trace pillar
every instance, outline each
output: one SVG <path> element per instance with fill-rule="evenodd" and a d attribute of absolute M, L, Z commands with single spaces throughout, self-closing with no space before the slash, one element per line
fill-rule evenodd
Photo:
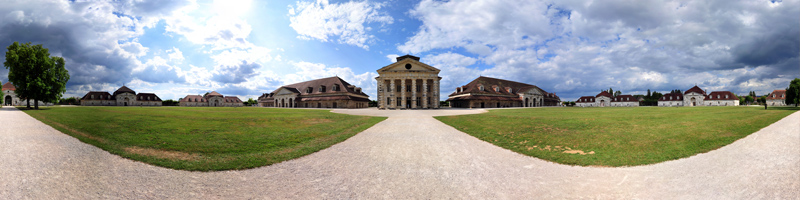
<path fill-rule="evenodd" d="M 412 79 L 412 86 L 411 84 L 412 93 L 411 108 L 417 108 L 418 102 L 416 100 L 417 95 L 416 90 L 416 79 Z"/>
<path fill-rule="evenodd" d="M 438 79 L 434 79 L 433 82 L 433 88 L 432 101 L 435 101 L 430 103 L 433 103 L 433 108 L 439 108 L 439 81 Z"/>
<path fill-rule="evenodd" d="M 390 89 L 389 87 L 390 92 L 389 100 L 387 103 L 389 104 L 389 108 L 396 108 L 395 103 L 394 104 L 395 98 L 394 91 L 396 86 L 395 85 L 395 81 L 394 79 L 390 79 Z"/>
<path fill-rule="evenodd" d="M 405 90 L 406 92 L 405 78 L 401 79 L 401 100 L 400 104 L 403 109 L 406 107 L 406 95 Z"/>
<path fill-rule="evenodd" d="M 422 108 L 429 108 L 428 103 L 427 97 L 429 97 L 429 92 L 427 86 L 428 79 L 424 79 L 422 80 L 423 84 L 423 87 Z"/>

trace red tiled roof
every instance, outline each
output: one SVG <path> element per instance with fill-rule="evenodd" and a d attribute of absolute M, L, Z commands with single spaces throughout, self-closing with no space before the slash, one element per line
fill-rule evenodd
<path fill-rule="evenodd" d="M 613 95 L 612 95 L 606 91 L 602 91 L 602 92 L 595 96 L 596 97 L 604 96 L 609 97 L 613 97 Z"/>
<path fill-rule="evenodd" d="M 102 91 L 91 91 L 85 95 L 81 100 L 115 100 L 114 95 L 113 97 L 110 93 Z"/>
<path fill-rule="evenodd" d="M 3 91 L 8 90 L 10 90 L 15 91 L 16 89 L 14 85 L 10 82 L 6 82 L 6 83 L 2 85 L 2 89 Z"/>
<path fill-rule="evenodd" d="M 283 86 L 279 88 L 271 93 L 277 93 L 280 88 L 286 88 L 301 95 L 316 94 L 348 93 L 353 94 L 367 96 L 362 90 L 356 91 L 356 87 L 350 84 L 337 76 L 325 78 L 312 80 Z M 325 92 L 320 92 L 320 86 L 325 86 Z M 334 85 L 339 85 L 338 91 L 334 91 Z M 312 88 L 311 93 L 307 93 L 307 88 Z"/>
<path fill-rule="evenodd" d="M 618 95 L 620 96 L 613 97 L 611 98 L 612 102 L 638 102 L 638 98 L 635 97 L 631 95 Z"/>
<path fill-rule="evenodd" d="M 161 101 L 161 100 L 158 96 L 153 93 L 140 93 L 136 95 L 137 101 Z"/>
<path fill-rule="evenodd" d="M 492 100 L 511 101 L 520 101 L 522 100 L 518 97 L 509 97 L 493 96 L 473 95 L 468 95 L 470 96 L 465 96 L 453 97 L 449 98 L 448 101 L 457 100 Z"/>
<path fill-rule="evenodd" d="M 364 98 L 356 97 L 341 95 L 336 95 L 338 96 L 334 96 L 314 97 L 304 97 L 299 99 L 299 101 L 310 101 L 329 100 L 346 100 L 365 101 L 369 101 L 369 99 Z"/>
<path fill-rule="evenodd" d="M 466 85 L 462 87 L 462 91 L 456 91 L 448 96 L 452 96 L 469 93 L 478 94 L 510 95 L 517 96 L 519 91 L 526 91 L 530 89 L 535 88 L 543 92 L 543 96 L 551 98 L 559 98 L 555 95 L 548 95 L 549 93 L 534 85 L 533 85 L 506 80 L 488 77 L 480 76 Z M 480 86 L 484 86 L 484 90 L 480 91 Z M 494 87 L 498 87 L 498 91 L 494 91 Z M 508 89 L 511 89 L 511 92 L 508 92 Z"/>
<path fill-rule="evenodd" d="M 125 86 L 123 86 L 121 87 L 112 94 L 115 96 L 121 93 L 127 93 L 136 94 L 136 92 L 129 88 Z"/>
<path fill-rule="evenodd" d="M 707 95 L 706 100 L 739 100 L 736 95 L 729 91 L 714 91 Z M 726 96 L 727 94 L 727 98 Z"/>
<path fill-rule="evenodd" d="M 683 94 L 679 93 L 667 93 L 669 94 L 665 94 L 657 101 L 683 101 Z M 669 98 L 672 97 L 672 99 Z"/>
<path fill-rule="evenodd" d="M 225 102 L 241 103 L 243 101 L 236 96 L 227 96 L 225 97 L 224 98 Z"/>
<path fill-rule="evenodd" d="M 705 91 L 702 90 L 702 89 L 695 85 L 695 86 L 684 92 L 684 94 L 687 94 L 693 92 L 703 95 L 706 95 Z"/>
<path fill-rule="evenodd" d="M 181 99 L 180 102 L 206 102 L 205 98 L 199 95 L 187 95 L 187 96 Z"/>
<path fill-rule="evenodd" d="M 768 100 L 782 100 L 786 99 L 785 94 L 786 94 L 786 90 L 775 90 L 767 97 L 765 98 Z M 4 87 L 5 89 L 5 84 Z"/>
<path fill-rule="evenodd" d="M 584 96 L 580 97 L 576 103 L 580 103 L 595 102 L 595 98 L 597 97 L 594 96 Z"/>
<path fill-rule="evenodd" d="M 223 95 L 215 91 L 213 91 L 206 96 L 223 96 Z"/>

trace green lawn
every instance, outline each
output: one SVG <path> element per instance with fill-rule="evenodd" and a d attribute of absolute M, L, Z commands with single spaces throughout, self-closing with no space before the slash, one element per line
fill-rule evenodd
<path fill-rule="evenodd" d="M 630 166 L 650 164 L 687 157 L 716 149 L 731 143 L 775 122 L 796 111 L 796 108 L 782 107 L 770 107 L 768 111 L 761 107 L 681 107 L 677 108 L 653 107 L 635 107 L 633 108 L 547 108 L 491 110 L 487 113 L 471 115 L 435 117 L 439 120 L 461 131 L 501 147 L 523 154 L 562 164 L 588 166 Z"/>
<path fill-rule="evenodd" d="M 356 116 L 332 113 L 327 110 L 305 109 L 250 108 L 246 107 L 234 108 L 170 107 L 51 107 L 40 110 L 24 110 L 31 116 L 57 129 L 82 141 L 123 157 L 168 168 L 197 171 L 208 171 L 242 169 L 264 166 L 307 155 L 345 140 L 385 119 L 381 117 Z"/>

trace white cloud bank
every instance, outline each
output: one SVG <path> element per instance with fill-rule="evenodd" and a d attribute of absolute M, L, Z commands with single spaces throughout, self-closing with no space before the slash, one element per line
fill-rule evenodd
<path fill-rule="evenodd" d="M 343 44 L 353 45 L 365 49 L 369 49 L 369 43 L 376 37 L 368 33 L 373 29 L 368 24 L 376 23 L 382 26 L 393 23 L 393 18 L 387 14 L 380 12 L 384 4 L 376 3 L 371 3 L 367 1 L 355 2 L 351 1 L 337 4 L 331 4 L 326 0 L 318 0 L 314 2 L 309 2 L 301 1 L 297 2 L 296 7 L 290 6 L 288 10 L 291 23 L 290 26 L 299 34 L 297 38 L 308 40 L 318 40 L 325 42 L 331 40 Z"/>

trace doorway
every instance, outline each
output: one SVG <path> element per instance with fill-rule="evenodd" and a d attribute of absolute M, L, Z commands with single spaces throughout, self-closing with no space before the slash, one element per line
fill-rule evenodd
<path fill-rule="evenodd" d="M 481 108 L 485 108 L 485 103 L 483 102 L 481 102 Z"/>
<path fill-rule="evenodd" d="M 337 103 L 335 102 L 332 103 L 333 108 L 337 108 Z"/>
<path fill-rule="evenodd" d="M 12 99 L 10 95 L 6 96 L 5 99 L 4 104 L 7 105 L 11 105 L 12 103 Z"/>

